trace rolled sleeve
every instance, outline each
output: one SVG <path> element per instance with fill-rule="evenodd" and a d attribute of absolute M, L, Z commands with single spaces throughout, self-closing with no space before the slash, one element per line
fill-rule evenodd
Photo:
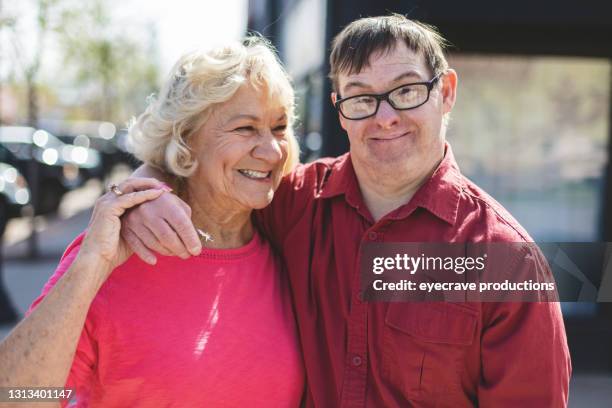
<path fill-rule="evenodd" d="M 541 303 L 491 303 L 484 305 L 484 328 L 481 340 L 482 366 L 482 374 L 478 392 L 479 407 L 563 407 L 567 406 L 571 365 L 563 321 L 559 304 L 554 302 Z"/>

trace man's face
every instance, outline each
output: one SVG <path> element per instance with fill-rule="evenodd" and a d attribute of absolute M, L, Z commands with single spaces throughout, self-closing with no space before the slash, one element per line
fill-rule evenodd
<path fill-rule="evenodd" d="M 363 120 L 350 120 L 339 115 L 339 119 L 349 138 L 351 155 L 358 176 L 366 172 L 370 175 L 385 177 L 395 176 L 399 180 L 424 176 L 430 173 L 443 157 L 445 135 L 443 127 L 443 116 L 450 111 L 454 103 L 456 84 L 456 74 L 450 69 L 433 87 L 428 102 L 421 106 L 410 110 L 395 110 L 385 101 L 381 102 L 377 114 Z M 371 58 L 369 66 L 360 72 L 349 75 L 341 73 L 338 78 L 339 95 L 343 98 L 363 94 L 381 94 L 406 83 L 425 82 L 434 78 L 423 56 L 412 51 L 403 43 L 398 43 L 395 48 L 386 54 L 374 53 Z M 332 94 L 332 101 L 337 100 L 337 94 Z"/>

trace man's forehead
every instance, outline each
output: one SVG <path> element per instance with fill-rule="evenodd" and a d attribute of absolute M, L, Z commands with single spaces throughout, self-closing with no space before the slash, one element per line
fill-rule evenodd
<path fill-rule="evenodd" d="M 353 87 L 370 87 L 375 88 L 380 86 L 384 86 L 399 80 L 427 80 L 429 70 L 425 62 L 424 56 L 409 49 L 403 44 L 385 52 L 381 52 L 375 53 L 370 57 L 369 62 L 361 71 L 349 74 L 340 72 L 338 76 L 339 86 L 342 93 Z"/>
<path fill-rule="evenodd" d="M 350 75 L 339 76 L 339 85 L 341 93 L 345 93 L 351 90 L 362 90 L 382 92 L 391 87 L 402 82 L 418 82 L 427 80 L 426 70 L 412 64 L 403 63 L 376 67 L 370 70 L 365 69 L 358 73 Z"/>

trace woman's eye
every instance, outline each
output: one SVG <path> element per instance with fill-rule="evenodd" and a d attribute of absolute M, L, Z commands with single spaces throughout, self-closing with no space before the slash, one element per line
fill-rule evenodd
<path fill-rule="evenodd" d="M 255 130 L 256 129 L 252 126 L 243 126 L 235 129 L 235 131 L 242 132 L 250 132 Z"/>
<path fill-rule="evenodd" d="M 273 129 L 274 132 L 283 132 L 287 129 L 287 125 L 280 125 L 274 128 Z"/>

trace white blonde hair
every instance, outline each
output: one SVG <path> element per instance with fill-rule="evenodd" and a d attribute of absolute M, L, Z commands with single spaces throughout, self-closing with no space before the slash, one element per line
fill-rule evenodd
<path fill-rule="evenodd" d="M 199 130 L 209 117 L 213 107 L 228 100 L 245 84 L 249 84 L 257 89 L 266 90 L 269 97 L 276 98 L 285 107 L 288 121 L 286 135 L 289 142 L 288 156 L 283 169 L 283 174 L 290 172 L 299 161 L 299 147 L 293 132 L 294 110 L 294 92 L 289 78 L 270 43 L 260 36 L 249 36 L 241 43 L 235 43 L 205 51 L 195 51 L 182 56 L 174 66 L 158 97 L 150 97 L 145 111 L 137 118 L 133 119 L 129 127 L 129 136 L 133 144 L 134 154 L 139 160 L 179 177 L 188 177 L 196 170 L 197 163 L 188 146 L 187 141 L 191 135 Z"/>

